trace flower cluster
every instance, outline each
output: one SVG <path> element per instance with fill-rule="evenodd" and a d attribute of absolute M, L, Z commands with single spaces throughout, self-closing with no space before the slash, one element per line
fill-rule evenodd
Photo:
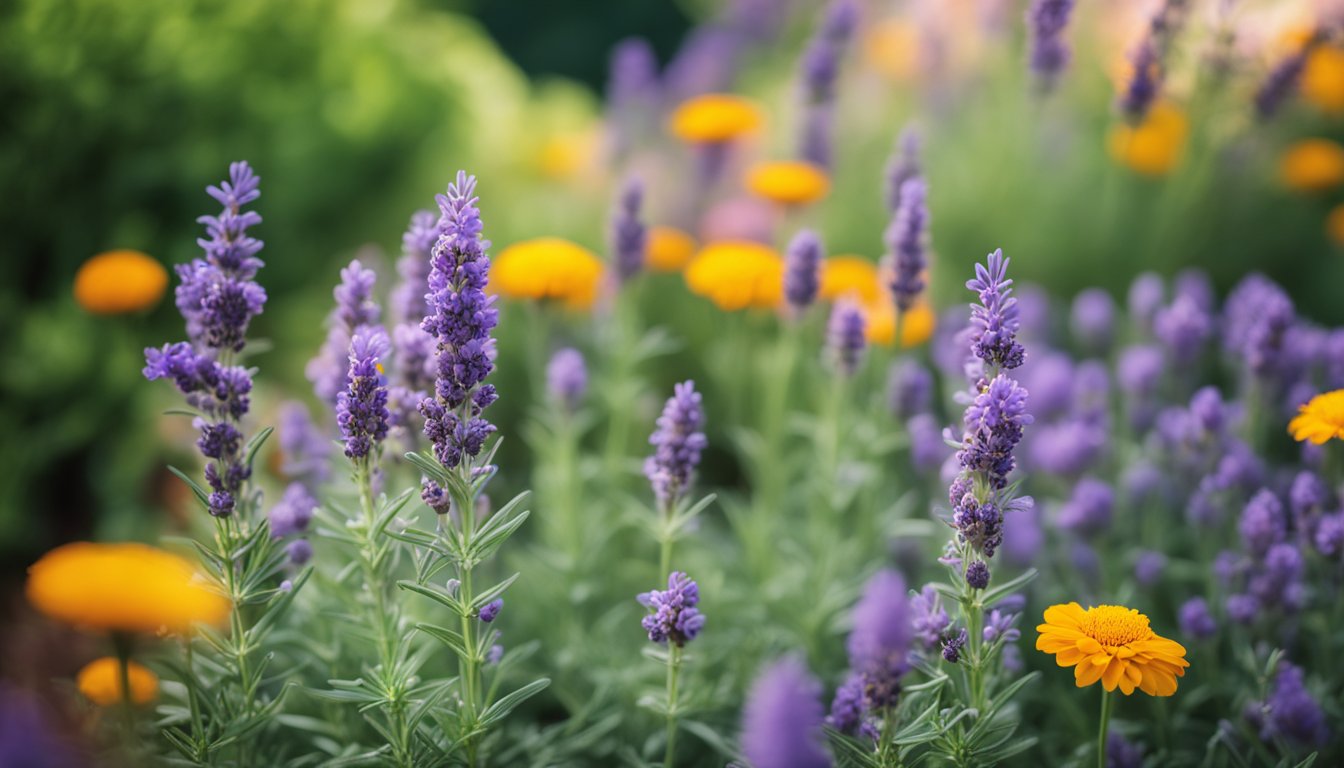
<path fill-rule="evenodd" d="M 821 268 L 824 257 L 824 249 L 818 236 L 813 230 L 805 229 L 799 231 L 790 242 L 785 254 L 783 285 L 783 293 L 786 301 L 796 312 L 800 312 L 810 306 L 816 300 L 820 290 Z"/>
<path fill-rule="evenodd" d="M 616 275 L 622 282 L 630 280 L 643 268 L 647 242 L 647 227 L 640 217 L 644 196 L 643 184 L 636 178 L 631 178 L 622 186 L 615 214 L 612 218 L 610 238 Z"/>
<path fill-rule="evenodd" d="M 364 460 L 378 448 L 388 433 L 388 391 L 379 365 L 389 352 L 389 342 L 384 331 L 377 326 L 364 326 L 355 332 L 350 345 L 347 388 L 339 394 L 337 406 L 337 421 L 343 437 L 346 456 L 357 461 Z"/>
<path fill-rule="evenodd" d="M 319 399 L 333 406 L 347 383 L 348 360 L 351 341 L 358 330 L 378 323 L 381 310 L 373 298 L 377 275 L 356 259 L 340 271 L 340 282 L 333 291 L 336 303 L 328 317 L 328 334 L 317 356 L 308 362 L 305 373 Z"/>
<path fill-rule="evenodd" d="M 1004 257 L 1001 249 L 997 249 L 987 257 L 985 265 L 976 264 L 976 277 L 966 283 L 967 289 L 977 292 L 980 303 L 972 306 L 971 321 L 972 334 L 971 339 L 973 354 L 988 365 L 996 368 L 1011 369 L 1018 367 L 1025 361 L 1025 351 L 1016 338 L 1021 324 L 1017 298 L 1012 296 L 1012 280 L 1006 277 L 1009 260 Z"/>
<path fill-rule="evenodd" d="M 642 625 L 652 642 L 682 647 L 698 635 L 705 623 L 705 618 L 696 607 L 699 601 L 698 584 L 683 572 L 672 572 L 668 578 L 667 590 L 655 590 L 637 595 L 639 603 L 653 611 L 642 619 Z"/>
<path fill-rule="evenodd" d="M 649 441 L 656 451 L 645 460 L 644 472 L 652 487 L 659 504 L 668 508 L 675 506 L 689 487 L 693 473 L 707 444 L 703 431 L 704 417 L 701 394 L 695 390 L 694 381 L 688 381 L 675 385 L 673 396 L 667 401 Z"/>
<path fill-rule="evenodd" d="M 1025 15 L 1030 38 L 1029 64 L 1032 71 L 1043 89 L 1052 89 L 1070 59 L 1070 49 L 1064 38 L 1064 33 L 1074 6 L 1074 0 L 1034 0 Z"/>
<path fill-rule="evenodd" d="M 563 348 L 555 352 L 548 363 L 546 370 L 547 392 L 558 402 L 564 405 L 567 410 L 572 411 L 576 409 L 586 393 L 588 382 L 588 375 L 584 357 L 576 348 Z"/>
<path fill-rule="evenodd" d="M 801 74 L 803 114 L 800 138 L 799 157 L 821 168 L 829 168 L 832 161 L 832 125 L 836 86 L 841 60 L 848 47 L 858 21 L 858 5 L 851 0 L 833 0 L 826 10 L 821 24 L 804 53 Z"/>
<path fill-rule="evenodd" d="M 853 627 L 847 642 L 850 672 L 846 682 L 837 689 L 828 720 L 832 726 L 844 733 L 870 735 L 876 733 L 874 722 L 884 710 L 896 704 L 901 691 L 902 679 L 911 667 L 909 655 L 917 631 L 916 615 L 907 596 L 904 579 L 895 571 L 886 570 L 876 573 L 866 584 L 860 599 L 853 609 Z"/>
<path fill-rule="evenodd" d="M 926 245 L 926 235 L 929 225 L 929 217 L 926 202 L 927 187 L 922 178 L 916 176 L 903 182 L 900 188 L 897 207 L 892 221 L 886 232 L 886 244 L 892 256 L 892 280 L 890 286 L 898 311 L 904 313 L 911 309 L 925 286 L 924 272 L 927 266 Z"/>

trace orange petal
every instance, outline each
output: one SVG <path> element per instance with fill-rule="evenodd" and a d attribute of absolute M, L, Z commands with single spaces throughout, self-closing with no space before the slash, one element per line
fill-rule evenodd
<path fill-rule="evenodd" d="M 1075 667 L 1075 679 L 1077 687 L 1085 687 L 1095 683 L 1101 678 L 1105 668 L 1101 666 L 1093 664 L 1080 664 Z"/>
<path fill-rule="evenodd" d="M 1077 602 L 1051 606 L 1044 611 L 1044 622 L 1048 624 L 1075 629 L 1080 628 L 1086 613 Z"/>

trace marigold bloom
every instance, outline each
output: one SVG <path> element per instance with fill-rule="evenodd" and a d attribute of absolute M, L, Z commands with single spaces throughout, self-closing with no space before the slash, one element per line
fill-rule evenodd
<path fill-rule="evenodd" d="M 722 310 L 731 311 L 752 307 L 765 308 L 778 306 L 782 299 L 783 261 L 773 249 L 758 243 L 746 241 L 724 241 L 707 245 L 685 269 L 685 279 L 692 292 L 710 299 Z"/>
<path fill-rule="evenodd" d="M 1300 442 L 1307 441 L 1320 445 L 1332 439 L 1344 439 L 1344 389 L 1316 395 L 1308 402 L 1300 407 L 1298 415 L 1293 418 L 1287 428 L 1295 440 Z"/>
<path fill-rule="evenodd" d="M 788 206 L 800 206 L 815 202 L 826 196 L 830 188 L 830 181 L 826 173 L 819 167 L 810 163 L 795 161 L 760 162 L 749 170 L 746 177 L 746 186 L 755 195 L 778 204 Z"/>
<path fill-rule="evenodd" d="M 573 179 L 592 167 L 598 152 L 598 133 L 591 130 L 581 132 L 549 136 L 537 151 L 535 156 L 536 168 L 547 178 L 559 181 Z"/>
<path fill-rule="evenodd" d="M 1182 110 L 1167 102 L 1158 102 L 1151 107 L 1143 120 L 1136 125 L 1120 124 L 1113 127 L 1108 137 L 1108 146 L 1113 159 L 1138 173 L 1149 176 L 1162 176 L 1171 171 L 1180 160 L 1189 130 L 1188 120 Z"/>
<path fill-rule="evenodd" d="M 1344 180 L 1344 147 L 1330 140 L 1315 138 L 1298 141 L 1284 153 L 1280 161 L 1280 177 L 1285 186 L 1293 190 L 1303 192 L 1323 192 L 1339 186 Z"/>
<path fill-rule="evenodd" d="M 80 670 L 77 676 L 77 685 L 80 692 L 92 702 L 104 707 L 116 705 L 125 700 L 118 660 L 112 657 L 103 657 L 93 661 Z M 151 702 L 157 697 L 159 680 L 151 670 L 133 661 L 128 663 L 128 677 L 132 703 L 144 705 Z"/>
<path fill-rule="evenodd" d="M 154 633 L 165 627 L 171 631 L 185 631 L 195 622 L 219 625 L 230 611 L 230 601 L 196 582 L 196 570 L 189 561 L 163 550 L 137 543 L 105 544 L 74 542 L 51 550 L 30 567 L 26 590 L 29 601 L 41 612 L 53 618 L 79 626 L 105 630 Z"/>
<path fill-rule="evenodd" d="M 1060 667 L 1075 666 L 1076 687 L 1085 687 L 1100 681 L 1107 693 L 1119 688 L 1126 696 L 1138 689 L 1152 696 L 1171 696 L 1177 689 L 1176 678 L 1183 676 L 1188 663 L 1185 659 L 1185 648 L 1175 641 L 1156 635 L 1150 626 L 1148 617 L 1136 610 L 1120 606 L 1102 605 L 1084 609 L 1076 602 L 1051 606 L 1044 613 L 1044 623 L 1038 626 L 1037 650 L 1054 655 Z"/>
<path fill-rule="evenodd" d="M 654 226 L 649 229 L 646 247 L 645 262 L 647 267 L 655 271 L 664 272 L 681 272 L 696 254 L 697 244 L 693 237 L 680 229 L 668 226 Z"/>
<path fill-rule="evenodd" d="M 839 255 L 827 259 L 822 263 L 821 276 L 820 298 L 829 301 L 852 295 L 866 305 L 877 303 L 882 293 L 877 265 L 871 261 L 860 256 L 848 255 Z"/>
<path fill-rule="evenodd" d="M 1299 87 L 1303 98 L 1321 111 L 1331 114 L 1338 114 L 1344 111 L 1344 49 L 1335 46 L 1321 45 L 1313 49 L 1307 59 Z"/>
<path fill-rule="evenodd" d="M 99 254 L 84 262 L 76 273 L 73 290 L 76 301 L 87 311 L 97 314 L 118 314 L 135 312 L 153 307 L 161 300 L 168 283 L 168 272 L 158 261 L 143 253 L 131 250 L 116 250 Z"/>
<path fill-rule="evenodd" d="M 896 343 L 897 313 L 892 298 L 886 294 L 876 302 L 865 305 L 867 316 L 866 336 L 870 343 L 883 346 L 891 346 Z M 936 326 L 937 319 L 933 310 L 927 301 L 919 301 L 900 318 L 900 348 L 913 348 L 926 343 L 932 336 Z"/>
<path fill-rule="evenodd" d="M 591 251 L 567 240 L 553 237 L 544 237 L 516 243 L 505 249 L 496 257 L 491 271 L 489 284 L 492 289 L 509 298 L 537 300 L 552 299 L 561 301 L 571 308 L 582 309 L 591 306 L 595 299 L 602 271 L 602 263 Z"/>
<path fill-rule="evenodd" d="M 711 93 L 692 98 L 679 105 L 672 115 L 669 124 L 670 131 L 681 140 L 695 144 L 728 142 L 757 131 L 763 123 L 763 114 L 754 102 L 732 94 L 717 94 Z"/>

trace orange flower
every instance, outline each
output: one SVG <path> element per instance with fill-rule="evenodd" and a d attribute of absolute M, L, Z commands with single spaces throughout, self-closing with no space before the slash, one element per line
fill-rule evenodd
<path fill-rule="evenodd" d="M 230 613 L 230 601 L 198 583 L 195 569 L 189 561 L 163 550 L 137 543 L 105 544 L 78 542 L 54 548 L 30 567 L 26 590 L 29 601 L 44 615 L 76 625 L 103 630 L 154 633 L 163 628 L 176 632 L 187 631 L 194 623 L 221 624 Z"/>
<path fill-rule="evenodd" d="M 860 256 L 848 255 L 838 255 L 827 259 L 822 263 L 819 295 L 824 300 L 832 301 L 851 294 L 857 297 L 863 304 L 872 304 L 877 302 L 881 293 L 878 268 L 873 262 Z"/>
<path fill-rule="evenodd" d="M 1137 173 L 1155 177 L 1167 174 L 1176 166 L 1182 155 L 1188 131 L 1188 120 L 1182 111 L 1168 102 L 1158 102 L 1152 106 L 1142 121 L 1136 125 L 1120 124 L 1113 127 L 1108 137 L 1109 151 L 1114 159 Z"/>
<path fill-rule="evenodd" d="M 885 346 L 892 346 L 896 341 L 896 311 L 893 298 L 885 292 L 879 301 L 864 306 L 868 321 L 866 328 L 867 337 L 870 343 Z M 900 348 L 911 348 L 924 344 L 932 337 L 936 324 L 936 315 L 927 301 L 919 301 L 901 317 L 900 328 Z"/>
<path fill-rule="evenodd" d="M 488 287 L 506 297 L 539 301 L 550 299 L 560 301 L 570 308 L 583 309 L 590 307 L 595 300 L 602 271 L 602 263 L 592 252 L 570 241 L 553 237 L 545 237 L 515 243 L 502 251 L 495 259 L 491 268 Z"/>
<path fill-rule="evenodd" d="M 1300 141 L 1289 147 L 1280 160 L 1280 176 L 1283 183 L 1292 190 L 1309 193 L 1326 191 L 1344 183 L 1344 147 L 1330 140 L 1314 138 Z"/>
<path fill-rule="evenodd" d="M 1332 439 L 1344 439 L 1344 389 L 1316 395 L 1299 409 L 1299 414 L 1292 419 L 1287 428 L 1297 442 L 1307 441 L 1320 445 Z"/>
<path fill-rule="evenodd" d="M 125 701 L 118 660 L 112 657 L 103 657 L 89 663 L 77 674 L 77 687 L 84 696 L 94 703 L 104 707 L 112 706 Z M 132 703 L 144 705 L 151 702 L 157 697 L 159 680 L 152 671 L 133 661 L 128 663 L 128 676 Z"/>
<path fill-rule="evenodd" d="M 1308 56 L 1302 76 L 1300 87 L 1303 98 L 1309 103 L 1329 114 L 1338 114 L 1344 111 L 1344 51 L 1338 47 L 1327 45 L 1317 45 Z"/>
<path fill-rule="evenodd" d="M 131 250 L 115 250 L 96 255 L 85 262 L 77 271 L 74 282 L 74 294 L 77 302 L 87 311 L 97 314 L 117 314 L 137 312 L 155 306 L 163 296 L 168 283 L 168 272 L 158 261 L 143 253 Z"/>
<path fill-rule="evenodd" d="M 747 188 L 757 196 L 781 205 L 800 206 L 815 202 L 825 197 L 830 188 L 830 182 L 825 172 L 811 163 L 794 161 L 761 162 L 750 169 L 746 178 Z"/>
<path fill-rule="evenodd" d="M 778 306 L 782 297 L 783 261 L 774 250 L 764 245 L 748 241 L 723 241 L 707 245 L 685 269 L 685 281 L 692 292 L 710 299 L 722 310 L 731 311 L 752 307 L 765 308 Z"/>
<path fill-rule="evenodd" d="M 706 94 L 688 100 L 679 105 L 671 117 L 669 127 L 673 134 L 687 143 L 723 143 L 756 132 L 763 123 L 763 116 L 755 103 L 741 97 L 729 94 Z"/>
<path fill-rule="evenodd" d="M 654 226 L 649 229 L 646 250 L 646 265 L 652 270 L 662 272 L 674 272 L 682 270 L 695 255 L 696 245 L 695 239 L 680 229 L 667 226 Z"/>
<path fill-rule="evenodd" d="M 1084 609 L 1076 602 L 1048 607 L 1044 613 L 1044 623 L 1038 626 L 1037 650 L 1054 655 L 1060 667 L 1075 667 L 1076 687 L 1085 687 L 1100 681 L 1107 693 L 1119 688 L 1126 696 L 1138 689 L 1152 696 L 1171 696 L 1177 689 L 1176 677 L 1182 677 L 1189 664 L 1185 659 L 1185 648 L 1175 641 L 1156 635 L 1150 626 L 1148 617 L 1133 609 L 1120 606 L 1102 605 Z"/>
<path fill-rule="evenodd" d="M 598 152 L 598 141 L 596 133 L 592 131 L 553 135 L 545 140 L 536 155 L 536 165 L 543 175 L 554 180 L 566 180 L 577 176 L 583 171 L 592 167 Z"/>

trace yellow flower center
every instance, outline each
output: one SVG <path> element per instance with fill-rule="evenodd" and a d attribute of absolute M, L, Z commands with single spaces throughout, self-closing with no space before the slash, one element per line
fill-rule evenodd
<path fill-rule="evenodd" d="M 1107 646 L 1122 646 L 1135 641 L 1147 639 L 1153 636 L 1147 617 L 1134 609 L 1110 605 L 1100 605 L 1087 610 L 1086 615 L 1081 625 L 1081 631 L 1101 644 Z"/>

